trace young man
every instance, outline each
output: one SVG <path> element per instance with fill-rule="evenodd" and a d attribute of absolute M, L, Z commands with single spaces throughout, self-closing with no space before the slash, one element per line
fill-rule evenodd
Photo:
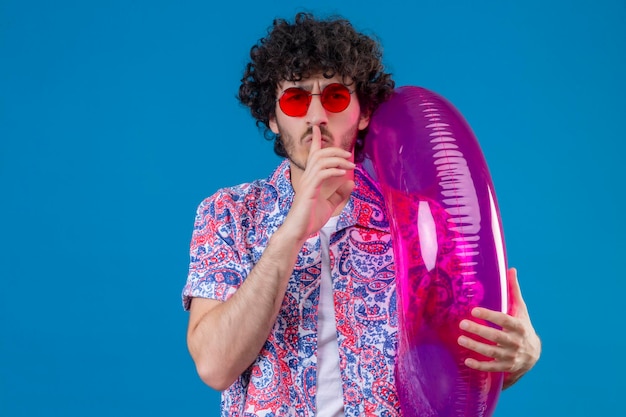
<path fill-rule="evenodd" d="M 394 383 L 394 371 L 397 322 L 393 256 L 388 222 L 379 190 L 358 163 L 370 115 L 392 92 L 394 83 L 383 68 L 378 42 L 354 30 L 350 23 L 342 19 L 319 20 L 308 14 L 298 14 L 293 23 L 277 19 L 268 35 L 253 47 L 238 96 L 269 135 L 275 135 L 274 150 L 286 158 L 269 178 L 221 190 L 201 203 L 198 209 L 191 246 L 190 272 L 183 294 L 185 308 L 190 309 L 188 346 L 202 381 L 222 392 L 222 416 L 329 416 L 400 415 Z M 534 365 L 540 354 L 540 343 L 529 320 L 516 280 L 514 269 L 509 273 L 518 310 L 514 316 L 477 308 L 474 315 L 503 327 L 501 331 L 466 320 L 459 324 L 477 338 L 460 337 L 459 343 L 494 360 L 483 362 L 468 359 L 466 365 L 475 369 L 508 373 L 504 385 L 509 386 Z M 478 342 L 479 337 L 496 342 L 495 346 Z"/>

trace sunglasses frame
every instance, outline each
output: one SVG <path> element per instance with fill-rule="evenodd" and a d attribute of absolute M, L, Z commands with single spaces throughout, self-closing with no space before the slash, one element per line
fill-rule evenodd
<path fill-rule="evenodd" d="M 345 110 L 351 104 L 351 96 L 355 91 L 349 89 L 346 85 L 336 82 L 338 83 L 332 83 L 328 85 L 319 93 L 313 93 L 308 91 L 301 87 L 290 87 L 285 89 L 276 100 L 283 113 L 291 117 L 302 117 L 306 115 L 310 106 L 313 96 L 320 96 L 321 103 L 325 110 L 334 113 L 339 113 Z M 287 92 L 291 90 L 297 90 L 307 95 L 307 103 L 303 113 L 289 114 L 283 107 L 282 100 Z M 340 86 L 348 92 L 349 99 L 345 107 L 340 110 L 335 111 L 326 107 L 326 100 L 324 100 L 324 95 L 327 90 L 330 94 L 335 86 Z M 330 89 L 330 91 L 328 87 L 334 87 Z"/>

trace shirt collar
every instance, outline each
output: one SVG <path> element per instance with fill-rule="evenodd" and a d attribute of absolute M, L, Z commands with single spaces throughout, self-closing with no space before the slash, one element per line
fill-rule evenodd
<path fill-rule="evenodd" d="M 337 230 L 352 226 L 357 225 L 367 228 L 389 232 L 389 224 L 387 212 L 385 208 L 383 197 L 378 184 L 370 177 L 365 169 L 360 164 L 356 166 L 354 175 L 355 187 L 346 206 L 342 211 L 337 226 Z"/>

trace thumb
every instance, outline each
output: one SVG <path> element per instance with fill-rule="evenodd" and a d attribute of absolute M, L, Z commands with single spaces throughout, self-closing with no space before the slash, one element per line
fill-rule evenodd
<path fill-rule="evenodd" d="M 516 268 L 510 268 L 507 272 L 507 278 L 509 297 L 509 308 L 508 308 L 510 316 L 515 316 L 521 310 L 525 310 L 525 304 L 521 292 L 517 275 L 517 271 Z"/>
<path fill-rule="evenodd" d="M 344 201 L 348 199 L 355 185 L 354 181 L 350 180 L 342 184 L 328 199 L 335 207 L 342 203 Z"/>

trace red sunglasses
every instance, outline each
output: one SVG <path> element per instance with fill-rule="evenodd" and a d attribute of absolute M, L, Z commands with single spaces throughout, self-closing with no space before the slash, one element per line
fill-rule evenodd
<path fill-rule="evenodd" d="M 306 115 L 312 99 L 312 96 L 316 95 L 320 96 L 322 106 L 328 111 L 335 113 L 341 112 L 347 108 L 350 104 L 352 92 L 344 85 L 339 83 L 334 83 L 327 86 L 317 95 L 298 87 L 292 87 L 285 90 L 277 100 L 282 111 L 287 115 L 293 117 L 301 117 Z"/>

